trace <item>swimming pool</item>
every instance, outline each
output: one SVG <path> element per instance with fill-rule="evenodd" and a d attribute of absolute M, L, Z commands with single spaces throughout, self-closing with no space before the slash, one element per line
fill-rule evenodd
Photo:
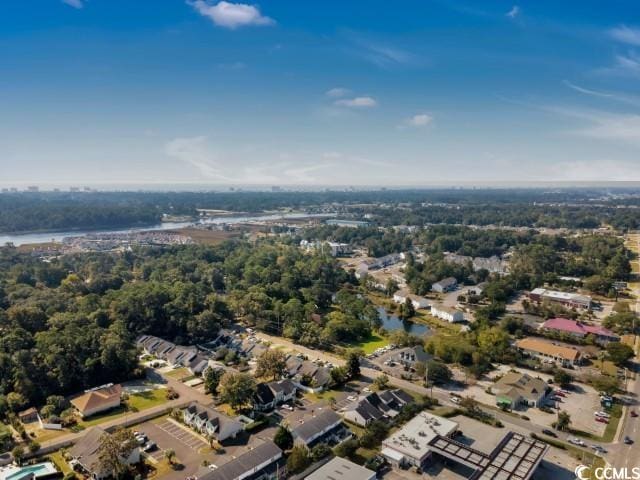
<path fill-rule="evenodd" d="M 25 478 L 29 478 L 33 473 L 34 478 L 58 472 L 55 467 L 50 461 L 43 463 L 21 467 L 15 467 L 3 470 L 0 470 L 0 480 L 21 480 Z"/>

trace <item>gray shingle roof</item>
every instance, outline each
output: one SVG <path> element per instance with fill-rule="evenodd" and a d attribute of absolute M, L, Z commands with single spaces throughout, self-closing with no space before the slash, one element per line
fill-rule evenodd
<path fill-rule="evenodd" d="M 210 471 L 198 476 L 199 480 L 236 480 L 247 473 L 273 458 L 280 458 L 282 455 L 282 450 L 269 440 L 261 444 L 214 470 Z"/>

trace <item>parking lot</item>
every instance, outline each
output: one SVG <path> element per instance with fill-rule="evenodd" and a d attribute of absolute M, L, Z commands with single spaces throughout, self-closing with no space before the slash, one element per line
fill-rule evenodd
<path fill-rule="evenodd" d="M 606 425 L 595 421 L 593 412 L 602 410 L 597 392 L 591 386 L 580 384 L 574 384 L 574 389 L 564 397 L 559 397 L 557 403 L 552 401 L 547 402 L 555 411 L 556 407 L 567 412 L 571 417 L 571 427 L 577 429 L 599 436 L 603 435 Z M 462 396 L 471 396 L 481 403 L 488 405 L 495 405 L 495 397 L 486 390 L 495 384 L 490 378 L 478 381 L 475 385 L 470 385 L 463 389 L 457 388 L 456 393 Z M 533 423 L 549 427 L 558 417 L 553 413 L 547 413 L 535 408 L 523 408 L 515 412 L 528 416 Z M 534 377 L 540 377 L 546 381 L 550 376 L 543 373 L 501 365 L 496 371 L 491 373 L 491 379 L 512 369 L 527 373 Z M 456 375 L 462 381 L 464 375 Z"/>
<path fill-rule="evenodd" d="M 166 420 L 156 426 L 174 438 L 179 442 L 194 450 L 199 451 L 199 450 L 208 446 L 206 442 L 203 439 L 192 432 L 170 420 Z"/>
<path fill-rule="evenodd" d="M 259 441 L 264 438 L 263 432 L 250 439 L 241 434 L 237 439 L 225 443 L 221 450 L 212 450 L 204 439 L 197 434 L 165 417 L 149 421 L 135 427 L 136 430 L 147 435 L 150 442 L 156 443 L 158 448 L 146 454 L 155 461 L 164 461 L 164 451 L 170 449 L 175 452 L 177 461 L 183 466 L 164 475 L 162 479 L 173 480 L 182 480 L 195 474 L 201 468 L 204 461 L 219 466 L 238 456 L 247 450 L 250 442 Z"/>

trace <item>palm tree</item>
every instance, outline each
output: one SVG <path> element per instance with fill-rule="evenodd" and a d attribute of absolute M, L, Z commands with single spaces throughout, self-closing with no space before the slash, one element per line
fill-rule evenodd
<path fill-rule="evenodd" d="M 176 455 L 174 450 L 172 449 L 167 449 L 165 450 L 164 451 L 164 458 L 168 461 L 170 465 L 173 465 Z"/>

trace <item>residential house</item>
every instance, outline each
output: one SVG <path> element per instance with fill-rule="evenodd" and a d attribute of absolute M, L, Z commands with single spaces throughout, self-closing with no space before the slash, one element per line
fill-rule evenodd
<path fill-rule="evenodd" d="M 86 390 L 83 394 L 72 398 L 70 402 L 80 415 L 84 418 L 116 408 L 121 405 L 122 388 L 120 384 L 108 384 L 90 390 Z"/>
<path fill-rule="evenodd" d="M 137 339 L 137 345 L 146 353 L 162 360 L 175 367 L 187 367 L 195 374 L 201 373 L 206 366 L 204 354 L 200 352 L 196 346 L 181 346 L 150 335 L 143 335 Z"/>
<path fill-rule="evenodd" d="M 171 351 L 166 352 L 164 360 L 166 360 L 168 364 L 172 365 L 176 367 L 188 367 L 192 360 L 197 356 L 198 352 L 197 347 L 175 346 Z"/>
<path fill-rule="evenodd" d="M 324 409 L 309 418 L 305 419 L 299 424 L 294 427 L 291 432 L 296 445 L 303 445 L 310 447 L 314 444 L 322 441 L 329 444 L 336 444 L 353 435 L 344 425 L 340 416 L 330 409 Z"/>
<path fill-rule="evenodd" d="M 168 352 L 175 348 L 175 344 L 157 337 L 148 335 L 143 335 L 137 339 L 137 345 L 143 349 L 145 353 L 164 360 Z"/>
<path fill-rule="evenodd" d="M 36 408 L 32 407 L 30 408 L 25 410 L 18 413 L 18 417 L 20 421 L 24 424 L 31 423 L 38 421 L 38 412 Z"/>
<path fill-rule="evenodd" d="M 276 403 L 281 403 L 290 402 L 295 400 L 297 392 L 297 386 L 291 380 L 287 379 L 284 379 L 276 381 L 270 382 L 266 385 L 273 391 Z"/>
<path fill-rule="evenodd" d="M 297 387 L 299 389 L 309 393 L 316 393 L 325 389 L 328 385 L 331 379 L 329 367 L 322 366 L 310 361 L 304 360 L 297 369 L 292 378 L 293 381 Z M 294 360 L 292 364 L 296 363 Z"/>
<path fill-rule="evenodd" d="M 359 263 L 356 268 L 356 278 L 362 278 L 367 275 L 369 271 L 381 269 L 401 262 L 404 258 L 404 254 L 398 253 L 392 253 L 394 254 L 389 254 L 382 257 L 368 259 Z"/>
<path fill-rule="evenodd" d="M 183 422 L 187 425 L 206 436 L 222 442 L 230 438 L 234 438 L 243 428 L 242 423 L 223 414 L 211 408 L 201 405 L 195 401 L 183 410 Z"/>
<path fill-rule="evenodd" d="M 513 409 L 516 409 L 521 406 L 536 407 L 542 406 L 550 389 L 547 383 L 543 380 L 539 378 L 535 378 L 525 373 L 515 372 L 508 372 L 503 377 L 498 380 L 492 388 L 493 393 L 496 395 L 496 403 L 499 405 L 505 405 Z"/>
<path fill-rule="evenodd" d="M 202 375 L 204 371 L 208 368 L 209 364 L 209 358 L 199 352 L 189 363 L 187 367 L 193 375 Z"/>
<path fill-rule="evenodd" d="M 272 480 L 280 477 L 279 473 L 283 463 L 283 451 L 274 443 L 268 440 L 249 449 L 249 450 L 218 467 L 214 469 L 204 467 L 195 478 L 199 480 L 243 480 L 247 479 L 256 480 Z"/>
<path fill-rule="evenodd" d="M 434 305 L 431 309 L 431 314 L 436 317 L 451 323 L 459 322 L 464 321 L 464 314 L 460 311 L 449 307 L 439 306 Z"/>
<path fill-rule="evenodd" d="M 435 283 L 433 283 L 431 287 L 433 291 L 440 293 L 445 293 L 450 292 L 456 290 L 457 286 L 457 280 L 453 277 L 448 277 Z"/>
<path fill-rule="evenodd" d="M 257 392 L 254 399 L 254 405 L 256 409 L 261 411 L 273 409 L 278 405 L 289 402 L 294 402 L 298 388 L 294 382 L 288 379 L 281 380 L 267 383 L 261 383 L 257 385 Z"/>
<path fill-rule="evenodd" d="M 344 255 L 348 255 L 352 253 L 352 249 L 350 244 L 345 243 L 331 242 L 327 242 L 327 244 L 329 251 L 333 257 L 343 256 Z"/>
<path fill-rule="evenodd" d="M 291 378 L 295 376 L 298 372 L 302 366 L 304 360 L 298 356 L 293 355 L 289 355 L 286 359 L 286 367 L 285 376 Z"/>
<path fill-rule="evenodd" d="M 73 469 L 80 468 L 92 478 L 96 480 L 102 480 L 111 476 L 113 473 L 100 462 L 100 447 L 104 437 L 111 435 L 100 427 L 93 427 L 76 443 L 68 450 L 68 456 L 72 459 L 68 462 Z M 136 444 L 131 446 L 131 451 L 127 458 L 120 458 L 121 463 L 125 465 L 133 465 L 139 463 L 140 459 L 140 453 L 138 445 Z"/>
<path fill-rule="evenodd" d="M 414 401 L 412 397 L 402 390 L 397 389 L 395 390 L 387 390 L 380 392 L 374 392 L 360 397 L 344 410 L 343 417 L 347 420 L 359 426 L 365 427 L 375 420 L 387 419 L 395 417 L 402 409 L 406 405 Z"/>
<path fill-rule="evenodd" d="M 419 309 L 428 308 L 430 304 L 427 299 L 421 296 L 410 293 L 407 289 L 399 290 L 393 294 L 393 301 L 398 304 L 405 304 L 408 298 L 412 303 L 415 310 Z"/>
<path fill-rule="evenodd" d="M 529 299 L 537 303 L 540 303 L 545 301 L 554 303 L 558 303 L 570 308 L 591 309 L 592 299 L 590 296 L 559 291 L 550 290 L 542 288 L 536 288 L 529 293 Z"/>
<path fill-rule="evenodd" d="M 522 353 L 531 357 L 537 358 L 543 361 L 555 363 L 565 367 L 569 367 L 580 364 L 581 360 L 581 352 L 577 349 L 566 344 L 561 344 L 532 337 L 529 337 L 516 341 L 516 348 Z"/>
<path fill-rule="evenodd" d="M 487 283 L 485 282 L 467 288 L 467 294 L 477 296 L 481 296 Z"/>
<path fill-rule="evenodd" d="M 402 348 L 392 351 L 392 354 L 388 356 L 388 360 L 402 365 L 408 368 L 414 368 L 417 362 L 425 363 L 433 357 L 425 351 L 422 345 L 417 345 L 415 346 Z"/>
<path fill-rule="evenodd" d="M 546 321 L 540 328 L 543 332 L 550 332 L 558 334 L 562 334 L 580 339 L 584 338 L 588 335 L 593 336 L 598 343 L 605 344 L 614 341 L 619 341 L 620 337 L 611 331 L 601 326 L 587 324 L 579 321 L 562 318 L 553 318 Z"/>
<path fill-rule="evenodd" d="M 253 399 L 254 409 L 260 411 L 265 411 L 273 409 L 275 406 L 275 397 L 273 391 L 268 387 L 266 383 L 259 383 L 256 387 L 256 392 Z"/>
<path fill-rule="evenodd" d="M 256 359 L 260 357 L 268 348 L 264 343 L 254 337 L 247 337 L 242 340 L 240 345 L 238 349 L 238 353 L 243 356 L 247 358 L 251 358 Z"/>
<path fill-rule="evenodd" d="M 376 480 L 376 472 L 354 463 L 346 459 L 339 457 L 335 457 L 326 463 L 309 475 L 304 478 L 304 480 Z"/>
<path fill-rule="evenodd" d="M 444 258 L 446 262 L 462 265 L 466 265 L 470 263 L 474 271 L 484 270 L 502 275 L 508 272 L 508 263 L 497 256 L 487 257 L 475 257 L 459 255 L 451 253 L 447 253 Z"/>

